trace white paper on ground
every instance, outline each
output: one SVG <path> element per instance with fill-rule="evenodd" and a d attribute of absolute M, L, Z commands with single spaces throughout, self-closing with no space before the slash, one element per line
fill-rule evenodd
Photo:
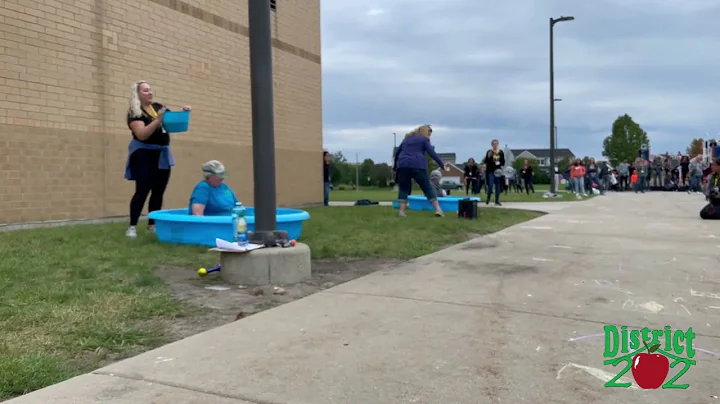
<path fill-rule="evenodd" d="M 245 246 L 241 246 L 234 242 L 230 242 L 217 238 L 216 239 L 216 248 L 212 248 L 211 251 L 230 252 L 247 252 L 265 247 L 263 245 L 253 244 L 249 244 Z"/>

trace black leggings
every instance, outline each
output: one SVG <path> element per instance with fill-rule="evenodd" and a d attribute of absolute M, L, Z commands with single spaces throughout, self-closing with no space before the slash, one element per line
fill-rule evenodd
<path fill-rule="evenodd" d="M 135 192 L 130 203 L 130 226 L 136 226 L 142 213 L 145 202 L 150 194 L 148 206 L 148 211 L 151 212 L 162 209 L 164 193 L 170 178 L 171 170 L 163 170 L 158 168 L 160 156 L 160 152 L 152 150 L 138 150 L 131 155 L 130 164 L 130 168 L 132 176 L 135 182 Z M 149 219 L 149 225 L 153 225 L 155 220 Z"/>
<path fill-rule="evenodd" d="M 625 175 L 621 176 L 620 175 L 620 179 L 619 183 L 620 187 L 619 187 L 621 191 L 625 191 L 629 186 L 629 176 L 623 176 Z"/>
<path fill-rule="evenodd" d="M 467 195 L 471 193 L 475 194 L 474 189 L 475 191 L 474 182 L 477 180 L 470 178 L 465 178 L 465 185 L 466 195 Z"/>

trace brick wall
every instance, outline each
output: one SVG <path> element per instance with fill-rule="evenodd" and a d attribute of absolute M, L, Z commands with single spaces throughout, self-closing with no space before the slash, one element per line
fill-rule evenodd
<path fill-rule="evenodd" d="M 192 105 L 190 132 L 172 135 L 172 146 L 176 161 L 165 200 L 165 208 L 185 207 L 191 189 L 201 178 L 200 164 L 213 158 L 223 161 L 230 176 L 227 182 L 241 199 L 251 206 L 253 194 L 247 0 L 3 0 L 0 4 L 0 223 L 127 215 L 134 184 L 123 179 L 129 134 L 125 119 L 131 83 L 144 78 L 152 85 L 156 100 L 176 109 L 186 104 Z M 281 0 L 273 17 L 273 54 L 278 204 L 285 205 L 316 203 L 322 200 L 321 168 L 322 134 L 319 0 Z"/>

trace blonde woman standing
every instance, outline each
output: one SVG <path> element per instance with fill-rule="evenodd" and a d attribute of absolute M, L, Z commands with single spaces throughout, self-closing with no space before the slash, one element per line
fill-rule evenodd
<path fill-rule="evenodd" d="M 145 81 L 138 81 L 131 86 L 130 103 L 127 115 L 127 123 L 132 136 L 128 149 L 125 178 L 135 182 L 135 192 L 130 203 L 130 225 L 126 232 L 126 236 L 134 239 L 137 235 L 136 227 L 146 200 L 150 194 L 148 206 L 149 212 L 160 210 L 162 206 L 164 194 L 169 181 L 171 168 L 174 164 L 174 159 L 169 146 L 171 138 L 162 126 L 164 114 L 168 109 L 163 105 L 153 101 L 153 93 L 149 84 Z M 154 232 L 154 222 L 151 218 L 147 227 L 148 232 Z M 182 110 L 190 110 L 191 106 L 185 106 Z"/>
<path fill-rule="evenodd" d="M 435 209 L 435 215 L 439 217 L 444 216 L 437 200 L 437 196 L 430 183 L 427 161 L 425 157 L 425 152 L 441 167 L 448 171 L 448 167 L 438 156 L 430 142 L 432 131 L 430 125 L 422 125 L 407 134 L 395 153 L 393 169 L 395 171 L 399 190 L 398 199 L 400 207 L 400 216 L 406 216 L 407 199 L 413 179 L 423 191 L 427 199 Z"/>

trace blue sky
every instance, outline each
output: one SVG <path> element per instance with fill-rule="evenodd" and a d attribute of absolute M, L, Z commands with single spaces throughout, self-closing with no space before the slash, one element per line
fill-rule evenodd
<path fill-rule="evenodd" d="M 720 0 L 509 0 L 494 2 L 471 0 L 324 0 L 322 6 L 324 146 L 332 152 L 341 151 L 348 157 L 388 162 L 393 148 L 393 131 L 401 135 L 418 125 L 428 123 L 434 125 L 433 142 L 439 152 L 456 152 L 460 161 L 483 154 L 493 137 L 512 148 L 549 148 L 549 96 L 548 19 L 565 15 L 573 15 L 577 20 L 555 25 L 555 93 L 563 101 L 556 104 L 559 147 L 569 148 L 577 155 L 601 156 L 602 143 L 616 117 L 627 112 L 650 134 L 652 152 L 683 152 L 693 137 L 720 137 L 720 29 L 714 28 L 720 17 Z"/>

